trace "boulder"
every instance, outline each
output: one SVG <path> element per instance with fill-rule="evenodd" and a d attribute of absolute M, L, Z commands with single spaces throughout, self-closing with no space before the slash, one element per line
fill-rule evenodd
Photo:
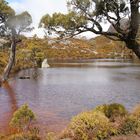
<path fill-rule="evenodd" d="M 48 60 L 46 59 L 45 59 L 44 60 L 42 63 L 42 68 L 47 68 L 51 66 L 48 64 Z"/>

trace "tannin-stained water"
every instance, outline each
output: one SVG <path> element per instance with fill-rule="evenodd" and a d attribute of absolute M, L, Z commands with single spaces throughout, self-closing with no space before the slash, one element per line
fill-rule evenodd
<path fill-rule="evenodd" d="M 114 60 L 94 60 L 89 62 L 75 63 L 65 63 L 57 64 L 57 67 L 38 69 L 34 69 L 26 70 L 22 71 L 9 81 L 4 87 L 0 88 L 0 130 L 4 130 L 3 128 L 7 126 L 10 119 L 15 109 L 23 104 L 27 103 L 32 109 L 35 113 L 37 117 L 37 122 L 44 130 L 49 131 L 54 131 L 58 132 L 65 128 L 73 116 L 83 111 L 89 110 L 101 104 L 118 103 L 125 105 L 127 109 L 131 110 L 135 105 L 140 103 L 140 64 L 136 64 L 130 61 Z M 30 76 L 32 79 L 19 79 L 20 76 Z"/>

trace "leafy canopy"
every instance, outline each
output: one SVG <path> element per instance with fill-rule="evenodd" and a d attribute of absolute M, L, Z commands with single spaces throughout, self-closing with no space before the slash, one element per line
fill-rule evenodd
<path fill-rule="evenodd" d="M 22 32 L 30 31 L 32 29 L 30 28 L 29 27 L 32 22 L 32 18 L 30 14 L 26 11 L 22 13 L 13 17 L 8 19 L 7 24 L 8 27 L 13 28 L 17 31 L 18 35 L 19 34 Z"/>
<path fill-rule="evenodd" d="M 93 33 L 99 34 L 115 36 L 122 38 L 122 34 L 126 33 L 121 29 L 120 22 L 123 17 L 128 18 L 129 9 L 127 5 L 127 1 L 125 0 L 81 0 L 71 0 L 69 1 L 68 2 L 68 10 L 69 10 L 68 14 L 54 13 L 52 16 L 48 15 L 48 14 L 42 17 L 40 24 L 41 27 L 44 27 L 50 31 L 54 31 L 62 36 L 67 35 L 75 35 L 88 31 L 95 32 Z M 104 32 L 102 26 L 101 27 L 101 22 L 109 22 L 115 29 L 118 33 L 116 33 Z"/>
<path fill-rule="evenodd" d="M 138 39 L 138 34 L 140 19 L 139 21 L 140 16 L 139 9 L 139 0 L 69 0 L 68 3 L 68 14 L 58 14 L 57 18 L 55 20 L 55 15 L 49 16 L 47 15 L 43 17 L 40 23 L 41 27 L 45 27 L 48 31 L 50 34 L 50 32 L 54 32 L 58 34 L 62 37 L 65 36 L 72 37 L 81 33 L 89 31 L 96 34 L 101 35 L 103 35 L 113 40 L 122 41 L 125 43 L 127 48 L 132 50 L 139 58 L 140 60 L 140 45 Z M 111 27 L 108 31 L 103 30 L 102 22 L 106 22 L 110 23 Z"/>
<path fill-rule="evenodd" d="M 32 18 L 30 14 L 26 11 L 20 14 L 16 15 L 15 12 L 8 4 L 5 0 L 0 0 L 0 36 L 7 36 L 11 35 L 11 32 L 11 31 L 15 31 L 13 32 L 12 33 L 19 35 L 17 34 L 21 34 L 19 33 L 27 31 L 30 29 L 29 27 L 32 22 Z"/>
<path fill-rule="evenodd" d="M 2 17 L 7 16 L 5 17 L 14 16 L 15 15 L 15 11 L 9 6 L 8 7 L 8 3 L 4 0 L 0 0 L 0 22 L 2 19 Z"/>

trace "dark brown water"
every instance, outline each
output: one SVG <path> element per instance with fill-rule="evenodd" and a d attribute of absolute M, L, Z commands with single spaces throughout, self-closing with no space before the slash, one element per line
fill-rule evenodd
<path fill-rule="evenodd" d="M 83 61 L 80 63 L 60 63 L 56 65 L 60 67 L 57 67 L 22 71 L 14 78 L 9 82 L 8 88 L 6 87 L 0 88 L 0 129 L 7 125 L 7 123 L 16 107 L 18 107 L 27 102 L 29 105 L 37 115 L 38 123 L 40 126 L 46 129 L 58 132 L 62 130 L 68 123 L 73 116 L 83 111 L 91 109 L 98 105 L 108 103 L 120 103 L 126 106 L 127 109 L 131 110 L 135 105 L 140 103 L 140 64 L 136 64 L 130 61 L 114 60 L 101 60 L 95 61 L 91 60 L 87 62 Z M 17 77 L 22 76 L 31 76 L 31 79 L 22 80 Z"/>

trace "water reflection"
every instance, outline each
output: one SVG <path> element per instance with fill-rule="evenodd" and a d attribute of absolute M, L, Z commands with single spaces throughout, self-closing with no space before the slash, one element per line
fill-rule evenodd
<path fill-rule="evenodd" d="M 9 123 L 11 119 L 13 114 L 17 109 L 18 108 L 17 105 L 16 95 L 13 89 L 8 82 L 4 82 L 2 85 L 2 88 L 0 88 L 0 94 L 6 94 L 2 96 L 6 97 L 6 101 L 0 100 L 1 101 L 0 106 L 1 106 L 0 110 L 1 114 L 0 119 L 0 132 L 1 132 L 5 133 L 4 132 L 8 133 L 10 131 L 9 124 Z"/>
<path fill-rule="evenodd" d="M 53 130 L 58 131 L 62 130 L 68 123 L 72 117 L 82 111 L 88 110 L 93 108 L 98 105 L 106 103 L 120 103 L 124 105 L 129 109 L 130 109 L 140 102 L 140 93 L 139 95 L 140 87 L 140 65 L 134 63 L 130 61 L 125 62 L 121 60 L 117 61 L 103 61 L 99 60 L 97 61 L 81 62 L 79 68 L 79 63 L 75 62 L 72 68 L 73 62 L 67 64 L 65 63 L 61 64 L 61 67 L 56 67 L 44 69 L 31 69 L 27 71 L 29 72 L 24 71 L 20 72 L 15 78 L 10 81 L 10 85 L 13 90 L 14 88 L 14 98 L 12 97 L 6 89 L 0 89 L 0 105 L 4 105 L 0 109 L 1 114 L 5 114 L 12 111 L 8 107 L 13 105 L 10 104 L 18 104 L 20 106 L 25 103 L 28 103 L 31 108 L 37 115 L 38 124 L 40 124 L 43 129 L 49 128 L 49 130 Z M 19 79 L 19 76 L 30 76 L 30 79 Z M 9 96 L 10 98 L 13 101 L 9 101 Z M 18 103 L 11 103 L 16 102 Z M 1 115 L 0 118 L 1 121 Z"/>

